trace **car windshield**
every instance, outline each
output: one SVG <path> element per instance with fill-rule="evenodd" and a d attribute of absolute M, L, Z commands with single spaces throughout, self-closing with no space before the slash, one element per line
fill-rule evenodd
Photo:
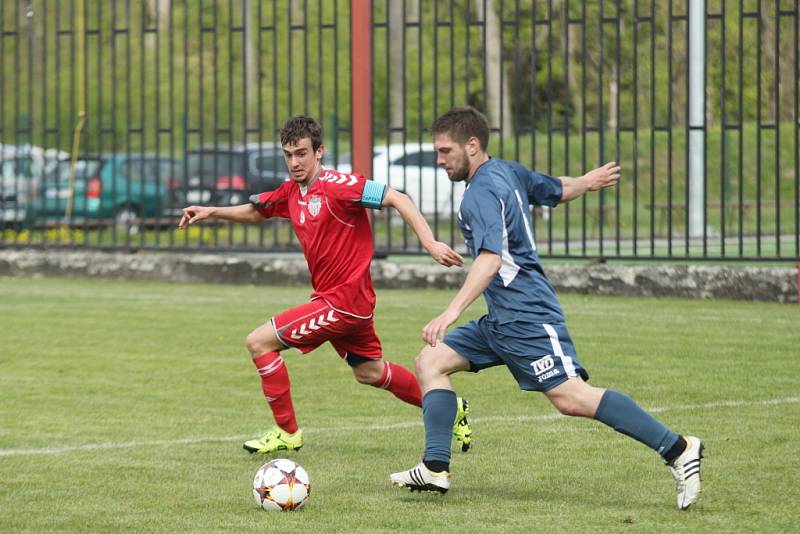
<path fill-rule="evenodd" d="M 186 163 L 187 167 L 187 173 L 189 177 L 198 176 L 205 178 L 215 178 L 219 176 L 244 176 L 243 159 L 240 154 L 213 152 L 198 152 L 188 154 Z"/>
<path fill-rule="evenodd" d="M 100 162 L 99 160 L 77 160 L 75 164 L 75 174 L 76 178 L 86 177 L 95 175 L 99 172 Z M 69 180 L 71 171 L 71 161 L 63 161 L 58 164 L 57 176 L 58 180 L 65 182 Z"/>

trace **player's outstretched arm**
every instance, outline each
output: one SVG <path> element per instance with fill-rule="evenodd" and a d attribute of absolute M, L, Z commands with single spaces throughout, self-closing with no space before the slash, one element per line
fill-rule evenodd
<path fill-rule="evenodd" d="M 432 346 L 443 340 L 447 328 L 457 320 L 463 311 L 467 309 L 482 293 L 490 283 L 502 265 L 502 260 L 500 256 L 486 250 L 481 250 L 472 265 L 462 287 L 454 297 L 444 312 L 430 321 L 422 330 L 422 337 L 425 342 Z"/>
<path fill-rule="evenodd" d="M 210 218 L 216 218 L 239 223 L 248 223 L 253 224 L 261 222 L 264 218 L 251 203 L 236 206 L 220 207 L 216 207 L 190 206 L 182 209 L 183 213 L 178 226 L 182 229 L 189 225 Z"/>
<path fill-rule="evenodd" d="M 447 267 L 463 265 L 463 258 L 446 244 L 435 240 L 428 223 L 407 195 L 388 187 L 381 206 L 395 208 L 407 224 L 411 226 L 423 246 L 437 262 Z"/>
<path fill-rule="evenodd" d="M 563 191 L 561 200 L 564 202 L 577 198 L 590 191 L 595 191 L 616 185 L 619 181 L 620 177 L 620 167 L 617 163 L 612 161 L 600 167 L 596 168 L 577 178 L 561 177 Z"/>

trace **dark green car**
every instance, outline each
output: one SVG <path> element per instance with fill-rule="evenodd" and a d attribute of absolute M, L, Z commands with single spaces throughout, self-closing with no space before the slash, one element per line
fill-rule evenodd
<path fill-rule="evenodd" d="M 171 218 L 178 214 L 184 203 L 178 192 L 177 186 L 181 172 L 179 161 L 168 157 L 136 154 L 119 154 L 93 157 L 84 157 L 76 160 L 71 213 L 67 213 L 70 185 L 71 161 L 62 161 L 54 173 L 44 179 L 39 192 L 39 205 L 35 206 L 36 212 L 47 220 L 69 220 L 76 222 L 101 219 L 111 221 L 116 225 L 138 225 L 142 219 Z"/>

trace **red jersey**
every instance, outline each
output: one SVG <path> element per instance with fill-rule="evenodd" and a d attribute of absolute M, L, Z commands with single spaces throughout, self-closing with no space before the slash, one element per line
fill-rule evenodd
<path fill-rule="evenodd" d="M 322 297 L 337 309 L 361 317 L 371 317 L 375 306 L 376 298 L 371 279 L 370 268 L 373 252 L 373 241 L 370 221 L 362 199 L 369 195 L 374 205 L 376 184 L 359 175 L 347 174 L 323 167 L 319 175 L 305 188 L 288 178 L 277 190 L 252 196 L 250 200 L 264 218 L 278 217 L 290 219 L 306 258 L 314 291 L 310 298 Z M 369 182 L 368 193 L 363 190 Z M 383 189 L 378 193 L 382 200 Z"/>

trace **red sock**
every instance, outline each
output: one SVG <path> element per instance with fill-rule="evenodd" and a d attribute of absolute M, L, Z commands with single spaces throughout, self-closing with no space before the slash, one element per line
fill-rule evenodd
<path fill-rule="evenodd" d="M 413 373 L 404 367 L 400 365 L 385 361 L 383 372 L 379 380 L 371 385 L 375 387 L 389 390 L 393 394 L 398 398 L 417 407 L 421 407 L 422 403 L 421 391 L 417 380 Z"/>
<path fill-rule="evenodd" d="M 298 430 L 298 426 L 291 398 L 289 376 L 283 360 L 279 352 L 268 352 L 252 358 L 259 372 L 263 394 L 268 402 L 276 423 L 280 428 L 289 433 L 294 433 Z"/>

